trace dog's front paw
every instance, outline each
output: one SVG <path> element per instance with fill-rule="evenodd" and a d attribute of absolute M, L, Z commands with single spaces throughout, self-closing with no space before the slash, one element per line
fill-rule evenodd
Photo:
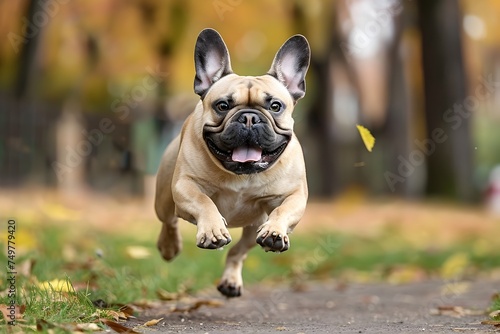
<path fill-rule="evenodd" d="M 224 279 L 218 284 L 217 288 L 219 292 L 220 292 L 227 297 L 231 298 L 233 297 L 237 297 L 241 296 L 242 292 L 242 282 L 234 282 Z"/>
<path fill-rule="evenodd" d="M 289 249 L 290 245 L 289 238 L 287 234 L 280 231 L 274 227 L 268 224 L 264 224 L 259 228 L 257 237 L 256 242 L 263 247 L 265 251 L 279 252 L 283 252 Z"/>
<path fill-rule="evenodd" d="M 232 241 L 230 234 L 226 228 L 217 228 L 205 230 L 198 227 L 197 240 L 197 246 L 201 248 L 210 249 L 217 249 L 222 247 L 228 244 Z"/>

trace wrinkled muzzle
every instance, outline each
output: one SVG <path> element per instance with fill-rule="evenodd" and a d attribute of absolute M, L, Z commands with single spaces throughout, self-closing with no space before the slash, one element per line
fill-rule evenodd
<path fill-rule="evenodd" d="M 210 151 L 222 164 L 226 169 L 237 174 L 249 174 L 261 172 L 267 169 L 276 162 L 285 149 L 291 138 L 291 132 L 286 132 L 274 126 L 274 122 L 266 117 L 262 112 L 254 109 L 241 109 L 220 125 L 216 126 L 205 125 L 203 136 Z"/>

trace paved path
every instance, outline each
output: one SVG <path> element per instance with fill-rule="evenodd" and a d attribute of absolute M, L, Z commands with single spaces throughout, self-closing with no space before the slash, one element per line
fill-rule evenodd
<path fill-rule="evenodd" d="M 132 326 L 153 318 L 164 318 L 157 326 L 146 328 L 137 328 L 140 332 L 191 333 L 427 333 L 496 333 L 500 331 L 491 326 L 482 325 L 481 321 L 487 319 L 486 315 L 477 315 L 466 314 L 473 310 L 484 310 L 489 306 L 491 296 L 500 289 L 500 281 L 471 281 L 465 284 L 451 285 L 441 281 L 431 281 L 401 285 L 379 284 L 354 284 L 342 287 L 335 283 L 309 283 L 309 287 L 304 292 L 292 292 L 284 288 L 278 288 L 255 286 L 248 289 L 243 297 L 225 301 L 214 294 L 224 305 L 217 307 L 204 306 L 188 313 L 170 313 L 167 306 L 148 310 L 126 326 Z M 432 310 L 440 306 L 461 307 L 449 312 L 453 315 L 432 315 Z M 446 290 L 458 292 L 444 297 L 441 291 Z"/>

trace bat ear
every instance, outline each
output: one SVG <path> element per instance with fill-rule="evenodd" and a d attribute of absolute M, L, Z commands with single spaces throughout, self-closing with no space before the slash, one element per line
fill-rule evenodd
<path fill-rule="evenodd" d="M 310 62 L 310 48 L 307 39 L 301 35 L 295 35 L 286 41 L 278 51 L 274 59 L 268 74 L 273 76 L 281 82 L 288 90 L 295 101 L 296 101 L 304 96 L 306 91 L 305 82 L 305 78 Z"/>
<path fill-rule="evenodd" d="M 232 73 L 229 54 L 226 46 L 220 34 L 215 29 L 204 29 L 199 35 L 196 42 L 194 55 L 196 75 L 194 81 L 194 90 L 198 95 L 203 96 L 212 85 L 214 83 L 225 75 Z"/>

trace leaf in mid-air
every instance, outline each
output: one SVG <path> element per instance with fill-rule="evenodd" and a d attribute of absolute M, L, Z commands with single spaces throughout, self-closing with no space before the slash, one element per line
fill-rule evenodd
<path fill-rule="evenodd" d="M 366 147 L 369 152 L 371 152 L 373 148 L 375 143 L 375 139 L 368 129 L 363 126 L 359 125 L 357 125 L 357 128 Z"/>

